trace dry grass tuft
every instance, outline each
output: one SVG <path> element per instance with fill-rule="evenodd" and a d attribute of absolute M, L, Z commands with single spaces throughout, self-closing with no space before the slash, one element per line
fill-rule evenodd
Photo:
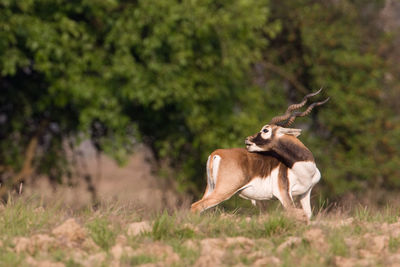
<path fill-rule="evenodd" d="M 244 210 L 225 211 L 221 208 L 212 210 L 201 215 L 193 215 L 185 211 L 165 212 L 157 214 L 143 214 L 133 206 L 119 203 L 103 203 L 95 210 L 91 208 L 72 210 L 56 203 L 44 205 L 39 198 L 21 199 L 12 200 L 0 209 L 0 266 L 132 266 L 144 264 L 152 265 L 175 266 L 246 265 L 250 266 L 281 265 L 313 266 L 334 265 L 346 266 L 369 265 L 395 266 L 400 264 L 400 223 L 397 209 L 388 207 L 381 210 L 374 210 L 361 206 L 345 212 L 341 209 L 334 212 L 321 211 L 308 223 L 289 216 L 279 208 L 269 207 L 261 214 L 256 210 Z"/>

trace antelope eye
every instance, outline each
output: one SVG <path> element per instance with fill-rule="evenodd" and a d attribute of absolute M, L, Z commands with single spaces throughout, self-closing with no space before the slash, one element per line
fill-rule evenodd
<path fill-rule="evenodd" d="M 268 133 L 270 131 L 268 129 L 264 129 L 262 130 L 264 133 Z"/>

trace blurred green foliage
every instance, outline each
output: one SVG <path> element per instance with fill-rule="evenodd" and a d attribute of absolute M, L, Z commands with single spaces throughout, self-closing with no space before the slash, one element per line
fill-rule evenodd
<path fill-rule="evenodd" d="M 130 1 L 0 0 L 0 161 L 3 177 L 22 168 L 25 150 L 31 138 L 40 132 L 40 141 L 34 163 L 36 173 L 45 173 L 55 180 L 70 170 L 66 157 L 66 143 L 73 147 L 84 139 L 91 139 L 96 148 L 121 162 L 133 151 L 135 143 L 143 143 L 149 146 L 158 161 L 172 167 L 179 189 L 198 194 L 204 184 L 204 167 L 207 156 L 213 149 L 242 146 L 245 137 L 255 132 L 273 116 L 284 111 L 288 103 L 300 100 L 305 93 L 323 86 L 332 100 L 315 112 L 309 119 L 298 119 L 298 127 L 307 129 L 301 139 L 314 153 L 323 176 L 322 188 L 327 196 L 337 196 L 350 191 L 370 187 L 399 188 L 400 136 L 396 112 L 384 104 L 384 95 L 390 93 L 390 85 L 383 77 L 391 71 L 384 56 L 380 55 L 379 43 L 390 43 L 392 39 L 375 24 L 384 2 L 379 0 L 367 5 L 361 1 L 320 1 L 300 0 L 293 1 L 241 0 L 225 1 L 197 0 L 146 0 Z"/>

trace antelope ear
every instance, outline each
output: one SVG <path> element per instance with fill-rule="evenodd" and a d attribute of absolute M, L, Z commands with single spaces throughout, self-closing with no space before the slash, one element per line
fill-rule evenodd
<path fill-rule="evenodd" d="M 284 134 L 291 135 L 297 137 L 300 135 L 302 130 L 301 129 L 287 128 L 280 127 L 278 131 L 278 134 Z"/>

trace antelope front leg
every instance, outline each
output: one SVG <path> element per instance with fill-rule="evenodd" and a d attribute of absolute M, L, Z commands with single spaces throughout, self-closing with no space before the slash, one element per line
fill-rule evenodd
<path fill-rule="evenodd" d="M 279 167 L 279 171 L 276 186 L 273 191 L 274 191 L 274 195 L 277 197 L 284 207 L 286 209 L 292 209 L 294 208 L 294 204 L 291 197 L 289 193 L 289 184 L 288 173 L 288 169 L 285 165 L 281 163 Z"/>
<path fill-rule="evenodd" d="M 309 217 L 307 213 L 302 209 L 296 208 L 287 190 L 279 190 L 279 192 L 276 196 L 282 204 L 284 207 L 288 216 L 293 218 L 296 220 L 308 223 L 309 221 Z"/>
<path fill-rule="evenodd" d="M 312 212 L 310 202 L 310 196 L 312 188 L 310 188 L 306 193 L 301 196 L 300 201 L 302 207 L 305 213 L 309 219 L 311 218 L 312 214 Z"/>
<path fill-rule="evenodd" d="M 278 183 L 278 189 L 276 193 L 274 194 L 282 204 L 286 210 L 290 210 L 295 208 L 294 204 L 289 194 L 289 192 L 287 186 L 279 182 Z"/>
<path fill-rule="evenodd" d="M 288 215 L 295 218 L 297 220 L 308 222 L 309 219 L 308 214 L 306 214 L 304 210 L 296 208 L 289 192 L 289 186 L 288 175 L 287 177 L 288 170 L 286 166 L 282 164 L 279 169 L 279 172 L 277 186 L 274 191 L 275 191 L 275 195 L 279 200 L 282 204 L 286 210 Z"/>

